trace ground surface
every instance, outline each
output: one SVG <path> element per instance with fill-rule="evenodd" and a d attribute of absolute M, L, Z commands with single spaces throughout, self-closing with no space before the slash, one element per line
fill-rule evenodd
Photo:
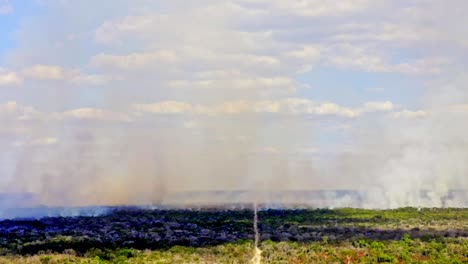
<path fill-rule="evenodd" d="M 0 263 L 248 263 L 253 256 L 253 214 L 251 210 L 143 210 L 126 208 L 101 217 L 46 218 L 38 220 L 0 220 Z M 269 263 L 468 263 L 468 209 L 426 209 L 404 208 L 396 210 L 379 210 L 342 209 L 332 210 L 323 209 L 311 210 L 264 210 L 259 212 L 259 228 L 261 236 L 262 263 Z"/>

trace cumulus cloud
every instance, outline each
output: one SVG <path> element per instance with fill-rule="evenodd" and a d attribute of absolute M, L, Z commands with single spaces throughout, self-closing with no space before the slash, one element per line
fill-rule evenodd
<path fill-rule="evenodd" d="M 114 68 L 124 70 L 139 70 L 147 67 L 151 65 L 156 63 L 163 64 L 174 62 L 177 60 L 177 56 L 174 52 L 168 51 L 158 51 L 156 52 L 134 53 L 126 55 L 120 55 L 98 54 L 91 58 L 91 63 L 93 66 L 107 68 Z"/>
<path fill-rule="evenodd" d="M 319 58 L 320 56 L 320 48 L 315 46 L 305 46 L 303 48 L 286 52 L 286 55 L 295 58 L 305 60 L 315 60 Z"/>
<path fill-rule="evenodd" d="M 249 113 L 268 114 L 314 115 L 321 116 L 333 116 L 349 118 L 355 118 L 366 112 L 383 111 L 390 111 L 393 107 L 392 102 L 369 102 L 361 106 L 355 108 L 342 106 L 331 102 L 315 102 L 311 100 L 303 98 L 288 98 L 280 100 L 263 100 L 253 101 L 251 100 L 225 101 L 215 104 L 195 104 L 187 102 L 177 101 L 164 101 L 153 103 L 146 103 L 134 104 L 127 110 L 118 112 L 95 108 L 81 108 L 60 112 L 41 112 L 32 107 L 21 105 L 13 101 L 2 104 L 0 104 L 0 115 L 12 117 L 17 120 L 65 120 L 70 119 L 85 120 L 106 121 L 129 122 L 135 117 L 144 113 L 163 114 L 206 115 L 223 115 Z"/>
<path fill-rule="evenodd" d="M 128 122 L 133 121 L 131 117 L 132 113 L 118 112 L 96 108 L 79 108 L 61 112 L 41 111 L 31 106 L 25 106 L 14 101 L 10 101 L 5 103 L 0 104 L 0 121 L 5 120 L 9 120 L 21 122 L 31 122 L 42 121 L 50 123 L 62 121 L 72 120 L 95 121 L 118 122 Z"/>
<path fill-rule="evenodd" d="M 390 111 L 394 109 L 394 106 L 392 102 L 388 101 L 385 101 L 381 102 L 368 102 L 364 104 L 363 112 L 364 111 L 368 112 L 385 111 Z"/>
<path fill-rule="evenodd" d="M 109 75 L 95 74 L 94 74 L 77 73 L 77 74 L 71 77 L 70 81 L 72 84 L 81 85 L 104 86 L 103 85 L 107 84 L 113 79 L 118 79 L 117 77 L 113 77 Z"/>
<path fill-rule="evenodd" d="M 134 105 L 135 109 L 138 111 L 148 112 L 155 113 L 166 113 L 170 114 L 183 113 L 189 113 L 193 111 L 196 107 L 192 106 L 192 104 L 187 103 L 183 102 L 171 101 L 167 101 L 158 103 L 150 104 L 138 104 Z"/>
<path fill-rule="evenodd" d="M 24 75 L 30 78 L 41 80 L 61 80 L 65 78 L 65 71 L 62 67 L 58 66 L 50 65 L 43 65 L 39 64 L 28 68 L 23 71 Z"/>
<path fill-rule="evenodd" d="M 447 59 L 439 57 L 416 59 L 411 59 L 407 61 L 394 63 L 390 61 L 381 54 L 367 47 L 354 46 L 349 44 L 341 44 L 328 49 L 327 63 L 342 69 L 359 70 L 373 72 L 383 72 L 409 74 L 414 75 L 435 74 L 439 74 L 443 65 L 447 64 Z"/>
<path fill-rule="evenodd" d="M 262 90 L 270 90 L 281 91 L 285 94 L 287 94 L 295 91 L 297 85 L 294 80 L 288 77 L 280 76 L 276 77 L 272 76 L 274 77 L 264 78 L 265 77 L 246 79 L 239 78 L 233 79 L 206 79 L 194 81 L 180 80 L 172 80 L 167 83 L 169 87 L 174 88 L 185 88 L 208 89 L 219 89 L 221 86 L 225 89 L 255 90 L 261 91 Z"/>
<path fill-rule="evenodd" d="M 432 116 L 437 116 L 445 118 L 453 118 L 457 117 L 457 115 L 461 116 L 468 115 L 468 104 L 455 104 L 451 105 L 438 107 L 428 110 L 414 110 L 416 111 L 408 110 L 404 110 L 390 113 L 391 118 L 404 119 L 412 119 L 429 118 Z"/>
<path fill-rule="evenodd" d="M 355 0 L 343 2 L 324 1 L 316 0 L 303 1 L 299 0 L 293 0 L 289 1 L 285 0 L 275 0 L 271 1 L 259 0 L 249 0 L 247 1 L 241 1 L 250 4 L 261 4 L 264 6 L 268 6 L 276 10 L 280 10 L 286 13 L 291 13 L 297 15 L 309 17 L 334 16 L 338 16 L 352 13 L 361 11 L 372 5 L 372 1 L 364 0 Z"/>
<path fill-rule="evenodd" d="M 468 114 L 468 104 L 456 104 L 445 107 L 445 109 L 442 109 L 446 112 L 458 114 Z"/>
<path fill-rule="evenodd" d="M 9 114 L 17 112 L 19 107 L 17 103 L 13 101 L 8 102 L 3 104 L 0 104 L 0 113 L 5 114 Z"/>
<path fill-rule="evenodd" d="M 401 118 L 406 119 L 410 119 L 425 118 L 429 116 L 429 113 L 425 111 L 421 110 L 414 111 L 408 110 L 404 110 L 402 111 L 391 113 L 391 117 L 399 119 Z"/>
<path fill-rule="evenodd" d="M 83 85 L 100 86 L 104 85 L 108 83 L 113 79 L 119 79 L 118 75 L 114 77 L 109 74 L 91 74 L 83 71 L 79 69 L 70 69 L 54 65 L 46 65 L 38 64 L 25 68 L 22 72 L 23 76 L 34 81 L 59 81 L 74 85 Z M 21 83 L 23 81 L 20 79 Z"/>
<path fill-rule="evenodd" d="M 382 102 L 369 102 L 364 104 L 364 106 L 354 108 L 342 106 L 331 102 L 315 102 L 311 100 L 303 98 L 289 98 L 280 100 L 271 100 L 249 101 L 244 100 L 236 101 L 227 101 L 214 105 L 191 104 L 186 102 L 171 101 L 167 101 L 150 104 L 134 104 L 135 111 L 162 114 L 230 114 L 253 113 L 261 113 L 265 114 L 269 113 L 301 115 L 334 116 L 349 118 L 354 118 L 360 116 L 363 112 L 386 111 L 393 109 L 393 105 L 390 101 Z"/>
<path fill-rule="evenodd" d="M 43 117 L 43 114 L 33 107 L 29 106 L 25 106 L 20 104 L 15 101 L 9 101 L 0 105 L 0 118 L 7 120 L 30 121 L 39 119 Z"/>
<path fill-rule="evenodd" d="M 127 114 L 110 111 L 101 109 L 91 108 L 79 108 L 81 109 L 76 109 L 64 112 L 59 114 L 58 117 L 60 119 L 64 118 L 67 119 L 72 119 L 93 121 L 117 121 L 130 122 L 131 118 Z"/>
<path fill-rule="evenodd" d="M 155 24 L 164 23 L 169 17 L 162 15 L 152 15 L 150 16 L 127 16 L 122 19 L 115 21 L 106 21 L 96 29 L 95 34 L 95 39 L 98 43 L 111 44 L 128 34 L 144 34 L 152 30 Z"/>
<path fill-rule="evenodd" d="M 14 142 L 14 145 L 18 147 L 31 146 L 47 146 L 54 145 L 59 143 L 59 141 L 57 138 L 53 137 L 47 137 L 45 138 L 41 138 L 33 139 L 26 141 L 18 141 Z"/>
<path fill-rule="evenodd" d="M 0 87 L 3 86 L 17 86 L 22 84 L 23 82 L 22 78 L 15 72 L 5 70 L 5 69 L 0 68 Z"/>

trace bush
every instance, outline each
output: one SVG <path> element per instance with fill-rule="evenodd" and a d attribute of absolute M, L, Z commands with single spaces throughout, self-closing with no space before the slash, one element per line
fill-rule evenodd
<path fill-rule="evenodd" d="M 40 258 L 40 262 L 43 264 L 47 264 L 51 262 L 50 261 L 52 260 L 52 257 L 50 256 L 41 256 Z"/>
<path fill-rule="evenodd" d="M 381 242 L 377 241 L 373 241 L 370 245 L 372 249 L 377 250 L 381 250 L 383 249 L 385 245 Z"/>
<path fill-rule="evenodd" d="M 405 262 L 410 262 L 411 259 L 410 256 L 407 251 L 404 251 L 400 253 L 400 258 Z"/>
<path fill-rule="evenodd" d="M 359 240 L 354 242 L 354 246 L 358 248 L 365 248 L 369 246 L 369 244 L 367 240 Z"/>
<path fill-rule="evenodd" d="M 135 249 L 121 248 L 123 249 L 118 249 L 115 253 L 116 256 L 118 257 L 122 257 L 129 258 L 136 257 L 138 255 L 138 251 L 135 250 Z"/>
<path fill-rule="evenodd" d="M 412 242 L 411 238 L 409 234 L 405 234 L 403 235 L 401 240 L 407 245 L 410 245 Z"/>
<path fill-rule="evenodd" d="M 380 263 L 392 263 L 396 261 L 396 258 L 392 256 L 385 254 L 381 254 L 377 257 L 377 261 Z"/>

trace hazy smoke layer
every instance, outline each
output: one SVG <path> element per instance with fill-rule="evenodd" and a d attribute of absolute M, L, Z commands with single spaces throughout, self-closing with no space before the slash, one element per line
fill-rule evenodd
<path fill-rule="evenodd" d="M 404 206 L 468 207 L 468 94 L 465 71 L 467 58 L 466 19 L 458 10 L 466 10 L 466 1 L 454 1 L 447 5 L 434 1 L 405 3 L 397 1 L 349 1 L 345 4 L 319 1 L 169 1 L 142 1 L 139 6 L 123 1 L 40 1 L 36 15 L 25 17 L 15 30 L 15 45 L 0 53 L 0 188 L 0 208 L 37 206 L 158 205 L 182 205 L 256 202 L 273 206 L 288 204 L 327 207 L 394 208 Z"/>

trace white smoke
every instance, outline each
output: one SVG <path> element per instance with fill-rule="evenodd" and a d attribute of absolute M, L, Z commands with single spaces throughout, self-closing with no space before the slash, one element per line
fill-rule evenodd
<path fill-rule="evenodd" d="M 468 140 L 467 136 L 468 94 L 464 72 L 466 57 L 466 17 L 458 11 L 466 9 L 466 1 L 454 1 L 449 4 L 436 2 L 357 1 L 353 4 L 313 1 L 144 1 L 140 6 L 123 0 L 95 2 L 91 1 L 39 1 L 44 12 L 22 23 L 17 33 L 18 45 L 3 58 L 0 70 L 0 148 L 0 193 L 33 193 L 35 198 L 26 205 L 16 201 L 0 202 L 1 207 L 123 205 L 184 205 L 258 202 L 272 206 L 295 205 L 299 206 L 389 208 L 405 206 L 468 207 Z M 378 81 L 373 96 L 363 93 L 366 82 L 363 73 Z M 333 83 L 322 87 L 318 79 L 330 69 Z M 357 86 L 346 81 L 350 74 L 356 74 Z M 395 92 L 388 92 L 388 82 L 393 84 Z M 337 92 L 335 82 L 342 86 Z M 94 11 L 88 15 L 90 5 Z"/>

